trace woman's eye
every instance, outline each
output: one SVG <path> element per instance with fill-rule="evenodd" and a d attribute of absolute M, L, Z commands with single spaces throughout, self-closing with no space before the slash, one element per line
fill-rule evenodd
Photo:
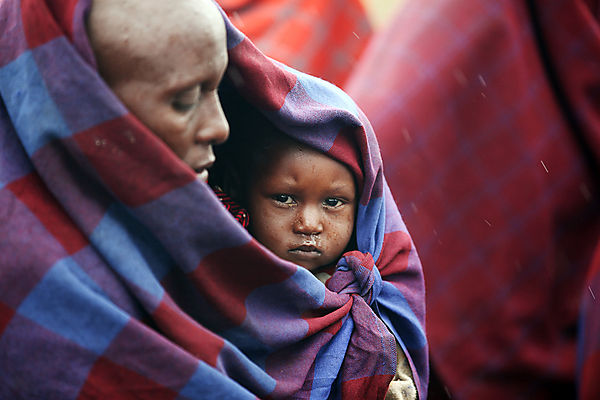
<path fill-rule="evenodd" d="M 185 103 L 178 100 L 174 100 L 172 103 L 172 107 L 175 111 L 180 112 L 185 112 L 191 110 L 195 105 L 195 103 Z"/>
<path fill-rule="evenodd" d="M 272 198 L 276 201 L 280 203 L 287 204 L 293 204 L 293 199 L 290 195 L 284 194 L 277 194 L 272 196 Z"/>
<path fill-rule="evenodd" d="M 176 94 L 171 103 L 173 109 L 178 112 L 186 112 L 190 110 L 195 107 L 198 103 L 201 94 L 201 90 L 200 85 L 197 85 L 192 88 L 185 90 Z"/>
<path fill-rule="evenodd" d="M 331 197 L 324 200 L 323 204 L 329 207 L 338 207 L 342 205 L 343 203 L 340 199 Z"/>

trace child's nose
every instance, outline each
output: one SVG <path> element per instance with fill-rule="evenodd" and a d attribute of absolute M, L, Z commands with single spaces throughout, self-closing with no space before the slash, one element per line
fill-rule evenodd
<path fill-rule="evenodd" d="M 323 223 L 320 210 L 316 207 L 308 206 L 302 206 L 304 207 L 299 207 L 298 216 L 295 222 L 294 227 L 294 232 L 297 233 L 310 235 L 322 233 L 323 229 Z"/>
<path fill-rule="evenodd" d="M 209 95 L 211 96 L 204 105 L 205 109 L 202 112 L 199 120 L 199 124 L 195 139 L 197 143 L 216 144 L 223 143 L 227 138 L 229 134 L 229 126 L 221 106 L 218 95 L 217 95 L 216 91 Z"/>

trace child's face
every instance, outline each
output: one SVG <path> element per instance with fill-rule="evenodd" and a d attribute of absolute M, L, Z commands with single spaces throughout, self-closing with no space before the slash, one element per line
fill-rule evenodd
<path fill-rule="evenodd" d="M 168 146 L 179 158 L 196 171 L 198 178 L 206 181 L 208 177 L 207 169 L 215 160 L 211 145 L 223 142 L 228 136 L 229 128 L 221 107 L 217 93 L 217 88 L 227 66 L 226 37 L 223 20 L 216 7 L 205 0 L 193 0 L 178 2 L 177 6 L 162 0 L 139 2 L 144 5 L 138 10 L 124 10 L 120 13 L 139 15 L 138 19 L 128 18 L 128 27 L 114 26 L 114 12 L 102 21 L 103 2 L 98 2 L 96 11 L 92 10 L 90 25 L 90 34 L 101 74 L 114 92 L 132 113 Z M 111 34 L 111 28 L 118 33 Z"/>
<path fill-rule="evenodd" d="M 335 263 L 346 248 L 352 236 L 357 202 L 356 195 L 356 186 L 352 174 L 345 166 L 321 153 L 306 147 L 293 144 L 283 145 L 269 154 L 272 158 L 264 172 L 262 170 L 249 191 L 250 230 L 256 239 L 280 257 L 312 270 Z"/>

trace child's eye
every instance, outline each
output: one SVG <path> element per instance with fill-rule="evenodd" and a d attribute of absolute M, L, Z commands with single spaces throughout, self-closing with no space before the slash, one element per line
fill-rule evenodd
<path fill-rule="evenodd" d="M 276 194 L 271 197 L 277 202 L 289 205 L 293 204 L 294 200 L 293 199 L 290 195 L 284 194 Z"/>
<path fill-rule="evenodd" d="M 337 198 L 332 197 L 325 199 L 323 202 L 323 204 L 329 207 L 338 207 L 345 203 L 344 202 Z"/>

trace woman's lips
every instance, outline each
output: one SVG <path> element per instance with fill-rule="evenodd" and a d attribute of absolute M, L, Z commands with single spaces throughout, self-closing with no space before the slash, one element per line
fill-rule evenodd
<path fill-rule="evenodd" d="M 196 179 L 199 180 L 206 182 L 208 181 L 209 173 L 208 169 L 209 170 L 212 166 L 214 162 L 214 157 L 210 159 L 206 163 L 202 164 L 195 164 L 196 166 L 197 167 L 193 168 L 196 173 Z"/>
<path fill-rule="evenodd" d="M 207 169 L 201 169 L 203 170 L 198 170 L 196 176 L 197 179 L 203 181 L 203 182 L 207 182 L 208 180 L 209 173 Z"/>

